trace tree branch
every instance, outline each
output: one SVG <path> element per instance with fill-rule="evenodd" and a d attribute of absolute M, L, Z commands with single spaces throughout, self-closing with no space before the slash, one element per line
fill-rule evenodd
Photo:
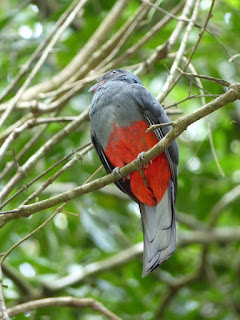
<path fill-rule="evenodd" d="M 200 4 L 200 0 L 196 0 L 195 3 L 191 19 L 190 20 L 186 29 L 184 36 L 182 40 L 178 51 L 175 59 L 173 63 L 171 68 L 170 73 L 161 91 L 157 97 L 157 100 L 161 101 L 162 102 L 169 92 L 170 88 L 172 88 L 172 85 L 175 81 L 177 69 L 180 62 L 184 54 L 188 39 L 196 21 L 198 14 Z M 191 5 L 193 5 L 193 2 L 191 2 Z"/>
<path fill-rule="evenodd" d="M 6 196 L 7 196 L 20 180 L 24 178 L 25 176 L 29 171 L 36 163 L 39 159 L 43 157 L 50 150 L 63 139 L 65 138 L 81 124 L 88 120 L 89 119 L 88 110 L 88 109 L 78 116 L 77 119 L 68 124 L 65 128 L 56 134 L 49 140 L 34 154 L 21 166 L 17 172 L 7 184 L 0 192 L 0 203 L 4 200 Z"/>
<path fill-rule="evenodd" d="M 41 83 L 37 85 L 32 87 L 26 91 L 22 97 L 23 100 L 31 100 L 37 97 L 40 93 L 54 90 L 60 86 L 65 83 L 73 76 L 75 72 L 81 68 L 92 55 L 95 51 L 103 42 L 118 20 L 122 12 L 127 5 L 130 0 L 118 0 L 114 5 L 99 27 L 91 37 L 87 43 L 73 59 L 66 67 L 57 74 L 50 80 Z"/>
<path fill-rule="evenodd" d="M 75 0 L 69 7 L 61 16 L 56 23 L 50 32 L 47 36 L 40 44 L 29 59 L 28 60 L 22 67 L 18 74 L 15 77 L 9 84 L 0 94 L 0 103 L 4 98 L 16 85 L 22 77 L 22 76 L 28 72 L 33 63 L 38 57 L 41 53 L 44 48 L 46 47 L 50 40 L 65 21 L 66 19 L 79 2 L 79 0 Z"/>
<path fill-rule="evenodd" d="M 17 93 L 11 101 L 8 107 L 5 111 L 0 119 L 0 126 L 1 126 L 13 110 L 17 102 L 21 97 L 26 89 L 28 87 L 32 80 L 35 76 L 48 56 L 55 44 L 57 43 L 65 29 L 69 26 L 75 17 L 78 12 L 80 11 L 87 1 L 88 0 L 80 0 L 72 10 L 69 15 L 61 26 L 59 27 L 47 46 L 43 52 L 40 58 L 27 78 L 24 83 L 18 91 Z"/>
<path fill-rule="evenodd" d="M 151 30 L 146 33 L 146 35 L 131 47 L 118 57 L 107 65 L 104 67 L 108 70 L 109 70 L 115 67 L 113 66 L 119 65 L 124 61 L 128 59 L 135 53 L 146 43 L 158 32 L 167 24 L 171 21 L 171 15 L 165 15 L 157 24 L 153 26 Z M 182 8 L 184 4 L 184 2 L 180 2 L 170 13 L 171 14 L 175 14 L 179 12 Z"/>
<path fill-rule="evenodd" d="M 27 183 L 15 193 L 1 205 L 0 204 L 0 209 L 1 209 L 13 199 L 17 196 L 22 192 L 28 188 L 34 183 L 57 166 L 66 160 L 74 154 L 76 156 L 67 163 L 53 175 L 46 180 L 38 189 L 34 191 L 34 193 L 29 196 L 22 204 L 25 204 L 29 202 L 40 194 L 44 190 L 60 175 L 77 162 L 77 161 L 82 160 L 82 157 L 93 148 L 92 143 L 90 143 L 73 151 L 68 155 L 54 164 L 49 168 L 44 171 L 39 175 L 31 181 Z"/>
<path fill-rule="evenodd" d="M 72 286 L 80 283 L 87 278 L 92 277 L 100 273 L 117 268 L 135 259 L 141 255 L 143 251 L 143 244 L 144 243 L 140 242 L 127 249 L 123 250 L 109 258 L 100 261 L 94 262 L 84 266 L 79 266 L 78 270 L 75 269 L 74 272 L 64 277 L 58 279 L 49 283 L 42 283 L 45 290 L 50 294 L 61 290 L 69 286 Z M 218 243 L 223 244 L 223 243 L 228 244 L 232 242 L 238 242 L 240 239 L 240 227 L 226 227 L 224 228 L 213 228 L 210 234 L 208 228 L 202 229 L 201 230 L 187 231 L 179 230 L 177 240 L 177 246 L 178 248 L 187 246 L 193 244 L 199 244 L 201 245 Z"/>
<path fill-rule="evenodd" d="M 2 270 L 5 276 L 12 280 L 18 289 L 20 293 L 21 296 L 23 296 L 31 298 L 31 299 L 39 297 L 39 290 L 36 289 L 29 285 L 26 279 L 18 272 L 13 267 L 9 265 L 5 262 L 2 266 Z"/>
<path fill-rule="evenodd" d="M 64 297 L 58 297 L 36 300 L 25 303 L 12 307 L 7 310 L 9 315 L 9 316 L 13 317 L 19 314 L 23 313 L 30 312 L 37 309 L 55 306 L 57 307 L 62 306 L 66 306 L 75 308 L 79 308 L 88 307 L 95 311 L 97 311 L 111 320 L 120 320 L 122 319 L 109 310 L 101 303 L 91 298 L 79 298 L 68 296 Z"/>
<path fill-rule="evenodd" d="M 183 21 L 179 21 L 176 26 L 174 30 L 168 40 L 164 43 L 158 46 L 153 54 L 144 62 L 139 66 L 135 73 L 139 76 L 144 73 L 149 71 L 157 61 L 162 58 L 167 56 L 167 55 L 170 51 L 178 39 L 183 27 L 184 27 L 185 22 Z M 193 6 L 194 2 L 193 0 L 187 0 L 184 7 L 182 14 L 182 19 L 188 18 L 189 15 Z"/>
<path fill-rule="evenodd" d="M 6 308 L 5 301 L 3 296 L 2 287 L 2 269 L 0 264 L 0 315 L 2 320 L 10 320 L 8 312 Z"/>
<path fill-rule="evenodd" d="M 237 200 L 240 199 L 240 185 L 238 185 L 231 190 L 225 194 L 223 196 L 220 200 L 220 201 L 215 204 L 211 212 L 211 215 L 210 226 L 214 226 L 218 218 L 223 211 L 230 205 Z"/>

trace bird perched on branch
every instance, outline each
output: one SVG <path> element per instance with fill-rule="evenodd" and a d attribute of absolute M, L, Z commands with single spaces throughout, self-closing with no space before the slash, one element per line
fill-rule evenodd
<path fill-rule="evenodd" d="M 150 125 L 154 124 L 169 123 L 168 118 L 161 105 L 142 84 L 139 78 L 128 71 L 120 70 L 113 70 L 106 73 L 89 91 L 94 92 L 90 113 L 92 141 L 105 169 L 109 173 L 113 171 L 119 175 L 118 169 L 138 158 L 139 164 L 139 170 L 131 172 L 129 177 L 116 182 L 117 186 L 139 204 L 142 222 L 144 241 L 143 266 L 143 276 L 147 275 L 171 256 L 176 249 L 176 233 L 174 204 L 176 199 L 177 183 L 177 169 L 179 154 L 176 140 L 163 152 L 154 158 L 146 165 L 141 165 L 141 160 L 144 156 L 144 152 L 151 148 L 169 132 L 172 126 L 164 126 L 152 131 L 146 132 Z"/>

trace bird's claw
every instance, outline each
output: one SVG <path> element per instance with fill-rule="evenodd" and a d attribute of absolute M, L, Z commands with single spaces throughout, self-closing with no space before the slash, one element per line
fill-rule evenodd
<path fill-rule="evenodd" d="M 121 174 L 120 173 L 120 168 L 119 167 L 115 167 L 112 171 L 115 176 L 122 178 Z"/>
<path fill-rule="evenodd" d="M 142 160 L 144 160 L 144 156 L 145 152 L 141 152 L 137 157 L 138 162 L 139 166 L 139 170 L 138 170 L 140 173 L 143 179 L 144 183 L 147 189 L 148 188 L 149 188 L 148 182 L 143 170 L 143 169 L 147 169 L 148 165 L 149 164 L 144 165 L 143 163 L 142 165 Z"/>
<path fill-rule="evenodd" d="M 144 156 L 145 152 L 142 152 L 138 154 L 137 158 L 139 166 L 142 166 L 142 162 L 141 164 L 142 160 L 144 160 Z"/>
<path fill-rule="evenodd" d="M 143 165 L 142 164 L 142 160 L 144 160 L 144 156 L 145 152 L 141 152 L 137 157 L 138 162 L 139 166 L 143 167 L 141 166 L 143 166 L 144 169 L 147 169 L 149 165 L 149 163 L 152 164 L 152 160 L 150 160 L 147 164 Z"/>

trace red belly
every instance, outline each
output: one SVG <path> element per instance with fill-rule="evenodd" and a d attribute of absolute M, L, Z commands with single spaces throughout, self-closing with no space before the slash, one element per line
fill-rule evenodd
<path fill-rule="evenodd" d="M 149 125 L 144 120 L 132 123 L 129 127 L 118 127 L 115 122 L 108 144 L 105 150 L 106 155 L 114 167 L 121 167 L 133 161 L 141 152 L 149 150 L 152 147 L 158 142 L 156 135 L 151 131 L 147 133 L 145 132 Z M 169 183 L 171 172 L 165 153 L 163 152 L 156 157 L 143 168 L 143 171 L 149 187 L 147 187 L 139 171 L 135 171 L 130 174 L 130 185 L 133 195 L 141 202 L 151 206 L 156 205 L 162 198 Z"/>

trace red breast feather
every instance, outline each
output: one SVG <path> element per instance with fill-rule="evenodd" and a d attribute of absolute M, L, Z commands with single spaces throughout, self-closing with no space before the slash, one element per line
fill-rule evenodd
<path fill-rule="evenodd" d="M 133 161 L 141 152 L 149 150 L 152 147 L 159 141 L 153 131 L 145 133 L 148 126 L 147 122 L 144 120 L 133 122 L 128 126 L 119 127 L 115 122 L 110 136 L 109 141 L 105 150 L 106 155 L 114 167 L 121 167 Z M 147 187 L 139 171 L 135 171 L 130 174 L 130 185 L 132 193 L 139 201 L 152 207 L 156 205 L 162 198 L 169 184 L 171 173 L 167 159 L 164 152 L 156 157 L 143 168 L 143 172 L 146 178 L 149 187 Z"/>

